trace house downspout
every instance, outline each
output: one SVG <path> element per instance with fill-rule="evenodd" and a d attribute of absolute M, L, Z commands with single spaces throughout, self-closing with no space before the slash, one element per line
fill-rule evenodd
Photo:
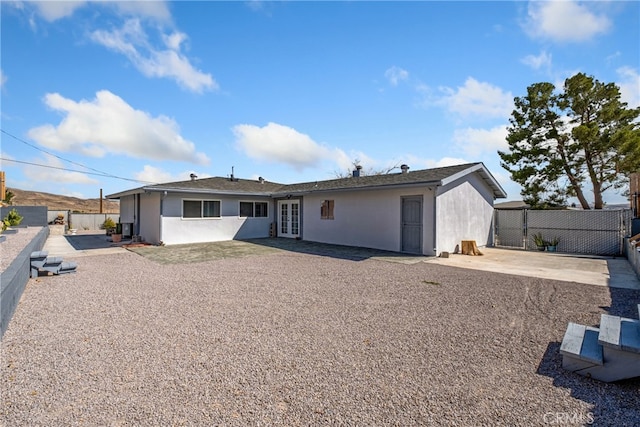
<path fill-rule="evenodd" d="M 437 247 L 437 224 L 438 220 L 437 213 L 438 193 L 439 193 L 440 184 L 438 184 L 434 187 L 433 206 L 433 221 L 432 226 L 433 228 L 432 233 L 433 239 L 432 243 L 434 256 L 438 256 Z"/>

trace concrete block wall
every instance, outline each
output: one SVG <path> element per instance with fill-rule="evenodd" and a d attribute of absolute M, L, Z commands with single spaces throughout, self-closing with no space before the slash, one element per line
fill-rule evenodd
<path fill-rule="evenodd" d="M 32 252 L 39 251 L 43 248 L 49 233 L 49 229 L 45 224 L 41 230 L 34 238 L 20 253 L 7 269 L 0 274 L 0 338 L 4 335 L 28 281 L 30 277 L 30 256 Z M 45 220 L 46 218 L 46 206 L 45 208 Z"/>
<path fill-rule="evenodd" d="M 11 210 L 15 208 L 16 210 L 23 218 L 20 226 L 28 226 L 32 227 L 45 226 L 48 224 L 48 208 L 45 206 L 5 206 L 0 208 L 0 219 L 5 218 Z"/>

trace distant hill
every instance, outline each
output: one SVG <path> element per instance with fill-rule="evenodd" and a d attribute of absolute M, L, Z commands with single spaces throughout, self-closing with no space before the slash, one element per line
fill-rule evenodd
<path fill-rule="evenodd" d="M 32 191 L 28 191 L 12 188 L 7 188 L 7 192 L 11 191 L 15 195 L 11 203 L 16 206 L 22 205 L 25 206 L 47 206 L 49 210 L 69 210 L 74 212 L 89 213 L 100 213 L 100 198 L 88 199 L 84 199 L 41 192 Z M 119 201 L 103 200 L 103 213 L 119 213 Z"/>

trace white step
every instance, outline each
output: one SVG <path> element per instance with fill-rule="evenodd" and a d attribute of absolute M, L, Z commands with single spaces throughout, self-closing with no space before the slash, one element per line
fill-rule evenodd
<path fill-rule="evenodd" d="M 565 333 L 560 349 L 560 353 L 564 355 L 597 365 L 603 365 L 603 349 L 598 341 L 599 329 L 570 322 Z"/>
<path fill-rule="evenodd" d="M 620 350 L 640 353 L 640 320 L 629 319 L 618 316 L 603 314 L 601 317 L 600 332 L 598 338 L 598 342 L 600 345 Z"/>

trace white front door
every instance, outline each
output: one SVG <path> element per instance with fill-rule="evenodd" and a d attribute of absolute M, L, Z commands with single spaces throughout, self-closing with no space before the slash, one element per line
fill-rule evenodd
<path fill-rule="evenodd" d="M 280 200 L 278 203 L 278 236 L 283 237 L 294 238 L 299 237 L 300 233 L 299 227 L 300 223 L 300 217 L 299 200 Z"/>

